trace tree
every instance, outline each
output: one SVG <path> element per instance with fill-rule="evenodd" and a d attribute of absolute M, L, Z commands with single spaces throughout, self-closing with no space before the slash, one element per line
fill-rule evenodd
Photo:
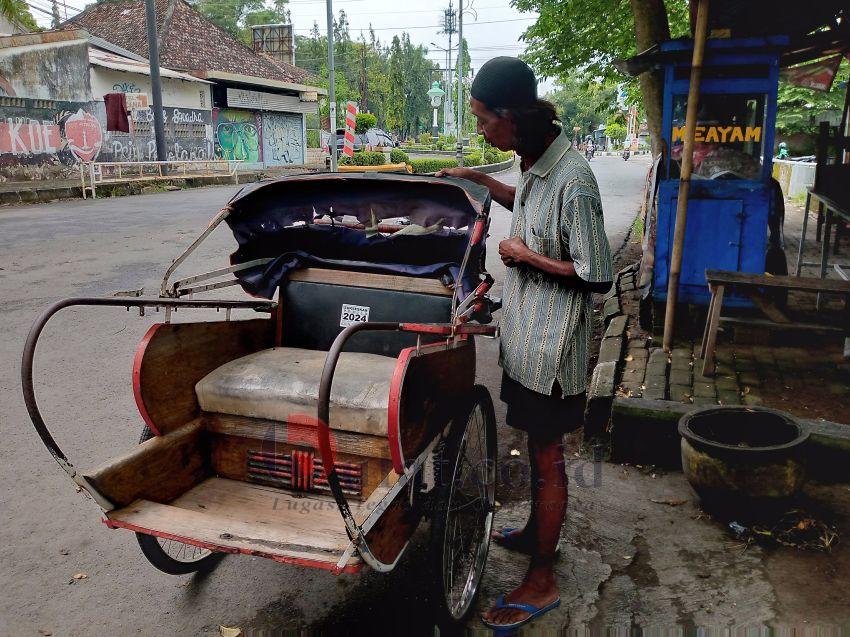
<path fill-rule="evenodd" d="M 34 31 L 39 30 L 37 24 L 29 10 L 27 3 L 23 0 L 0 0 L 0 15 L 7 20 L 13 25 L 17 26 L 26 31 Z"/>
<path fill-rule="evenodd" d="M 840 66 L 831 91 L 827 92 L 813 90 L 791 84 L 780 79 L 778 98 L 778 109 L 776 123 L 777 132 L 781 137 L 801 132 L 816 134 L 818 125 L 818 117 L 829 111 L 836 111 L 840 112 L 843 107 L 844 95 L 847 89 L 847 83 L 850 78 L 850 64 L 845 58 Z"/>
<path fill-rule="evenodd" d="M 525 57 L 542 77 L 565 78 L 578 69 L 590 76 L 632 83 L 633 79 L 620 76 L 612 64 L 614 60 L 626 58 L 672 36 L 676 37 L 687 34 L 689 26 L 687 0 L 623 0 L 513 0 L 512 5 L 523 11 L 534 11 L 540 14 L 535 24 L 529 27 L 522 37 L 529 44 Z M 655 73 L 644 73 L 640 78 L 641 92 L 655 151 L 661 139 L 661 78 Z"/>
<path fill-rule="evenodd" d="M 601 81 L 582 74 L 571 74 L 559 81 L 559 88 L 545 97 L 556 106 L 565 130 L 571 135 L 575 127 L 579 127 L 582 138 L 598 129 L 599 125 L 607 122 L 610 116 L 616 112 L 617 87 L 611 80 Z"/>
<path fill-rule="evenodd" d="M 362 134 L 377 124 L 377 117 L 371 113 L 364 112 L 356 114 L 356 125 L 355 132 L 358 134 Z"/>
<path fill-rule="evenodd" d="M 204 16 L 236 38 L 240 38 L 240 29 L 244 26 L 247 15 L 253 12 L 263 10 L 264 6 L 263 0 L 199 0 L 195 6 Z"/>

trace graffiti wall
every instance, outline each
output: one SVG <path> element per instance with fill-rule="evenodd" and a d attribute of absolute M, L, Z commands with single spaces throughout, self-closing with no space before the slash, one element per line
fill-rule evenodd
<path fill-rule="evenodd" d="M 2 98 L 0 102 L 0 180 L 63 178 L 78 175 L 78 163 L 95 159 L 101 152 L 104 140 L 103 127 L 97 103 L 63 102 L 47 102 L 50 107 L 37 107 L 34 100 Z"/>
<path fill-rule="evenodd" d="M 215 159 L 212 125 L 212 115 L 210 110 L 163 107 L 165 130 L 167 159 L 175 161 Z M 157 159 L 153 128 L 153 110 L 149 108 L 144 111 L 134 111 L 133 131 L 129 133 L 107 132 L 100 161 L 153 161 Z"/>
<path fill-rule="evenodd" d="M 214 137 L 216 155 L 222 159 L 243 161 L 249 163 L 258 163 L 263 161 L 263 149 L 261 144 L 262 134 L 262 127 L 259 114 L 252 111 L 248 111 L 232 109 L 217 109 L 213 114 L 215 130 Z"/>
<path fill-rule="evenodd" d="M 264 161 L 267 166 L 297 164 L 305 164 L 304 151 L 304 141 L 303 116 L 299 114 L 290 114 L 262 112 L 262 142 Z"/>
<path fill-rule="evenodd" d="M 104 102 L 66 102 L 0 97 L 0 180 L 28 180 L 78 177 L 80 161 L 152 161 L 157 159 L 153 130 L 153 115 L 150 109 L 137 115 L 132 133 L 107 132 Z M 169 160 L 202 160 L 215 158 L 211 110 L 165 107 L 164 111 L 167 155 Z"/>

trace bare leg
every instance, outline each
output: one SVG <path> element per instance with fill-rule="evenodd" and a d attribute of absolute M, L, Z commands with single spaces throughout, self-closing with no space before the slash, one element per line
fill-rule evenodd
<path fill-rule="evenodd" d="M 554 575 L 553 566 L 560 534 L 565 518 L 567 503 L 567 478 L 565 473 L 563 440 L 561 436 L 543 439 L 529 435 L 529 442 L 532 482 L 532 514 L 524 532 L 533 538 L 535 544 L 527 573 L 518 587 L 506 595 L 505 602 L 530 604 L 536 607 L 543 607 L 558 599 L 559 594 Z M 484 614 L 484 619 L 493 624 L 511 624 L 527 617 L 528 613 L 515 609 L 491 609 Z"/>
<path fill-rule="evenodd" d="M 538 509 L 539 505 L 539 491 L 536 487 L 540 479 L 539 475 L 538 464 L 534 461 L 535 453 L 535 443 L 530 435 L 527 440 L 530 465 L 531 503 L 529 518 L 524 526 L 513 531 L 509 534 L 512 539 L 516 539 L 522 546 L 527 547 L 529 551 L 535 546 L 536 540 L 536 533 L 535 529 Z M 490 536 L 497 541 L 504 539 L 504 535 L 499 531 L 494 531 Z"/>

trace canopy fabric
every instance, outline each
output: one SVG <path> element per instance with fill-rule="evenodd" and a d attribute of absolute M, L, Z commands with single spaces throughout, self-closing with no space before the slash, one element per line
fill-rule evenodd
<path fill-rule="evenodd" d="M 231 210 L 226 220 L 239 246 L 231 256 L 232 265 L 271 257 L 270 263 L 238 272 L 237 277 L 245 291 L 270 299 L 292 269 L 312 266 L 347 270 L 439 278 L 450 285 L 460 281 L 461 299 L 477 286 L 483 262 L 483 243 L 473 246 L 466 273 L 459 272 L 477 214 L 489 212 L 490 198 L 488 190 L 465 180 L 386 174 L 323 174 L 287 177 L 243 188 L 228 204 Z M 339 224 L 315 223 L 313 218 L 325 215 L 337 220 L 348 214 L 369 227 L 374 219 L 406 217 L 413 223 L 423 226 L 438 224 L 443 228 L 428 234 L 371 234 Z"/>

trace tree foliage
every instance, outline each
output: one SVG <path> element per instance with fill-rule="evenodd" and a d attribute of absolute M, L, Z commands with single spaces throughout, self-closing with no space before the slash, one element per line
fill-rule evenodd
<path fill-rule="evenodd" d="M 334 23 L 335 88 L 339 114 L 345 101 L 355 101 L 360 111 L 374 114 L 377 126 L 397 133 L 403 137 L 413 137 L 430 122 L 431 108 L 427 92 L 438 69 L 427 56 L 428 50 L 420 45 L 413 45 L 407 32 L 394 36 L 388 45 L 382 44 L 371 28 L 352 39 L 345 11 L 340 11 Z M 315 23 L 309 36 L 295 35 L 296 64 L 311 73 L 322 87 L 328 88 L 327 38 Z M 327 115 L 329 110 L 325 107 L 322 115 Z"/>
<path fill-rule="evenodd" d="M 841 111 L 850 75 L 850 64 L 845 58 L 841 65 L 830 92 L 817 91 L 793 85 L 783 80 L 780 81 L 778 96 L 778 110 L 776 124 L 777 133 L 781 136 L 785 136 L 800 132 L 817 134 L 818 123 L 825 113 L 832 111 Z"/>
<path fill-rule="evenodd" d="M 356 114 L 356 123 L 355 132 L 358 134 L 366 133 L 369 129 L 375 127 L 377 123 L 377 118 L 374 114 L 366 112 Z"/>
<path fill-rule="evenodd" d="M 566 78 L 578 69 L 590 76 L 625 81 L 612 65 L 614 60 L 628 57 L 637 53 L 636 47 L 634 18 L 628 0 L 512 0 L 512 5 L 522 11 L 533 11 L 539 14 L 537 21 L 526 30 L 522 37 L 529 44 L 524 57 L 541 76 L 558 79 Z M 688 34 L 688 0 L 665 0 L 672 38 Z"/>
<path fill-rule="evenodd" d="M 571 74 L 562 78 L 557 89 L 544 97 L 556 106 L 564 128 L 571 134 L 576 126 L 580 129 L 579 134 L 583 137 L 597 129 L 600 124 L 605 124 L 611 115 L 616 112 L 617 85 L 611 81 L 600 81 L 583 74 Z"/>
<path fill-rule="evenodd" d="M 36 22 L 31 13 L 27 4 L 24 0 L 0 0 L 0 15 L 13 25 L 20 27 L 23 31 L 35 31 L 40 30 Z"/>

